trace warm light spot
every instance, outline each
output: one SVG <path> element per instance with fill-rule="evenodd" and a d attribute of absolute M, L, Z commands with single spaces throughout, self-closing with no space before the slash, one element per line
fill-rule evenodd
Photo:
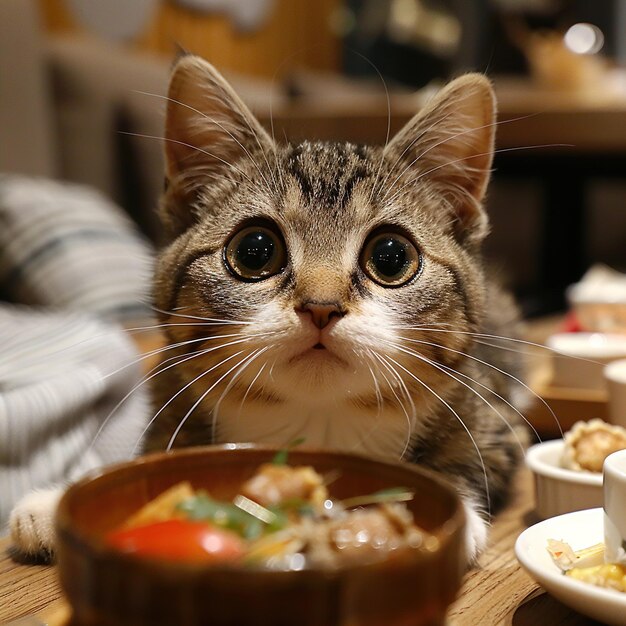
<path fill-rule="evenodd" d="M 600 51 L 604 44 L 604 37 L 603 33 L 597 26 L 587 23 L 577 23 L 569 28 L 564 37 L 565 45 L 572 51 L 578 54 L 594 54 Z"/>

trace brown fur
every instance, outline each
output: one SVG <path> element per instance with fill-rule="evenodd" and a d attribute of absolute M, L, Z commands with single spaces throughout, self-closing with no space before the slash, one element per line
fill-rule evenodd
<path fill-rule="evenodd" d="M 184 57 L 175 69 L 170 90 L 167 124 L 168 185 L 161 210 L 172 241 L 159 258 L 154 294 L 171 343 L 207 338 L 165 352 L 165 360 L 221 343 L 218 336 L 242 332 L 245 342 L 221 348 L 170 368 L 159 376 L 154 387 L 157 410 L 195 378 L 157 418 L 148 436 L 147 449 L 165 448 L 183 417 L 197 404 L 172 444 L 178 446 L 222 440 L 234 432 L 284 445 L 295 434 L 316 437 L 317 420 L 327 420 L 328 445 L 364 451 L 414 460 L 447 475 L 482 514 L 502 501 L 520 456 L 519 417 L 505 401 L 486 391 L 487 387 L 510 400 L 512 381 L 474 359 L 483 359 L 509 371 L 515 364 L 503 362 L 501 351 L 488 350 L 470 333 L 493 332 L 509 335 L 516 318 L 513 304 L 486 278 L 480 248 L 488 229 L 482 205 L 492 159 L 495 105 L 488 80 L 472 74 L 453 81 L 384 148 L 305 142 L 298 145 L 276 145 L 215 70 L 195 57 Z M 222 256 L 225 244 L 245 223 L 260 216 L 275 224 L 287 246 L 288 264 L 279 274 L 257 282 L 238 281 L 226 268 Z M 370 280 L 358 262 L 366 238 L 378 228 L 401 232 L 413 241 L 422 255 L 422 272 L 402 287 L 386 288 Z M 297 352 L 310 328 L 298 308 L 307 302 L 337 302 L 344 316 L 334 324 L 330 354 L 303 356 Z M 272 421 L 287 406 L 312 415 L 308 422 Z M 226 320 L 234 323 L 204 327 L 198 318 Z M 503 415 L 502 420 L 477 394 L 483 395 Z M 231 430 L 241 418 L 250 430 Z M 401 348 L 418 351 L 419 358 L 403 352 Z M 481 462 L 489 476 L 487 493 Z M 448 371 L 471 387 L 472 391 L 449 375 Z M 225 379 L 203 396 L 222 375 Z M 255 337 L 260 331 L 272 333 L 269 337 Z M 403 450 L 403 429 L 408 445 Z"/>

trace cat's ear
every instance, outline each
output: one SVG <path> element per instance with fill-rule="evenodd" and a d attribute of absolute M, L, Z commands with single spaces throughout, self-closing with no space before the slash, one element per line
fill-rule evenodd
<path fill-rule="evenodd" d="M 479 241 L 488 233 L 488 221 L 481 205 L 489 179 L 493 155 L 496 113 L 495 97 L 489 80 L 481 74 L 466 74 L 451 82 L 434 97 L 393 139 L 384 150 L 391 163 L 399 160 L 394 169 L 399 173 L 404 170 L 415 180 L 423 179 L 434 181 L 444 200 L 453 212 L 454 230 L 463 239 Z M 407 183 L 398 180 L 399 185 Z"/>
<path fill-rule="evenodd" d="M 190 197 L 202 184 L 213 183 L 227 177 L 236 178 L 241 175 L 241 164 L 237 164 L 242 158 L 253 159 L 260 150 L 269 156 L 273 148 L 273 142 L 261 125 L 224 78 L 212 65 L 197 56 L 185 55 L 174 66 L 170 82 L 166 112 L 165 145 L 166 169 L 166 181 L 178 184 L 178 194 L 182 188 Z"/>

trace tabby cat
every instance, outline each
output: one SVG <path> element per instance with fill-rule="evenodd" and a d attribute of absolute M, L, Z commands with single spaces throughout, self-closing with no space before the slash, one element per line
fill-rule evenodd
<path fill-rule="evenodd" d="M 155 298 L 171 348 L 163 353 L 162 372 L 154 378 L 155 414 L 146 437 L 146 450 L 228 441 L 252 441 L 284 445 L 302 436 L 311 445 L 418 463 L 439 472 L 459 489 L 468 517 L 467 552 L 470 561 L 485 546 L 489 516 L 505 499 L 524 440 L 511 377 L 498 371 L 511 368 L 480 334 L 511 336 L 516 318 L 512 303 L 486 276 L 480 247 L 489 227 L 482 205 L 493 155 L 495 102 L 488 79 L 471 73 L 451 82 L 383 148 L 341 144 L 306 142 L 295 145 L 277 145 L 212 65 L 190 55 L 177 62 L 170 85 L 166 126 L 166 188 L 160 209 L 170 242 L 161 255 L 156 269 Z M 52 547 L 51 517 L 59 492 L 26 499 L 12 515 L 14 537 L 23 550 L 34 551 Z"/>
<path fill-rule="evenodd" d="M 525 439 L 510 377 L 497 372 L 512 367 L 474 333 L 512 336 L 516 315 L 512 303 L 486 276 L 481 246 L 489 225 L 481 205 L 489 177 L 494 145 L 495 101 L 488 79 L 471 73 L 452 81 L 383 148 L 319 142 L 277 145 L 212 65 L 188 55 L 176 64 L 170 86 L 166 126 L 166 188 L 160 209 L 171 242 L 157 264 L 155 298 L 172 348 L 163 357 L 164 372 L 154 379 L 155 417 L 146 440 L 146 450 L 228 441 L 251 441 L 283 445 L 301 436 L 311 445 L 415 462 L 440 472 L 460 490 L 468 516 L 467 553 L 471 560 L 485 544 L 489 516 L 504 500 Z"/>

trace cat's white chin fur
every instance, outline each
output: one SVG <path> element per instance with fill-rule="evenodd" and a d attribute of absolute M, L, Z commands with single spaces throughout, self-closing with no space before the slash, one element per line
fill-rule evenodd
<path fill-rule="evenodd" d="M 470 499 L 462 498 L 466 518 L 465 539 L 465 543 L 467 560 L 470 565 L 475 563 L 476 559 L 486 546 L 488 534 L 488 524 L 478 512 L 474 504 Z"/>
<path fill-rule="evenodd" d="M 9 520 L 9 526 L 12 540 L 16 548 L 23 554 L 35 556 L 54 553 L 55 547 L 55 534 L 54 523 L 56 511 L 63 489 L 59 487 L 33 491 L 24 496 L 16 505 L 12 511 Z"/>

